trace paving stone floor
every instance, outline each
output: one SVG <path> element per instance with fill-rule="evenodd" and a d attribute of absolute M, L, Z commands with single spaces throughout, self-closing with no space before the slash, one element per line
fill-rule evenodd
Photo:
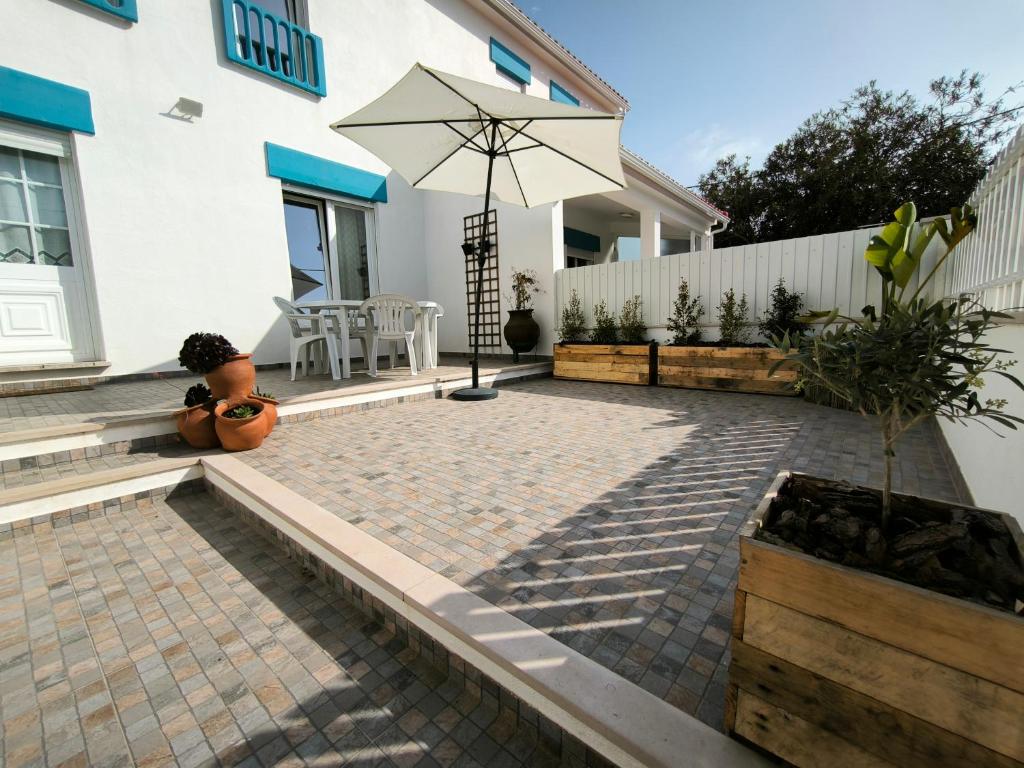
<path fill-rule="evenodd" d="M 514 732 L 492 707 L 457 686 L 326 586 L 302 573 L 296 564 L 203 494 L 147 500 L 101 517 L 0 542 L 0 766 L 273 765 L 472 767 L 556 764 L 524 731 Z"/>
<path fill-rule="evenodd" d="M 788 398 L 542 379 L 504 387 L 496 400 L 474 404 L 441 399 L 279 427 L 260 449 L 240 455 L 243 460 L 384 541 L 716 728 L 722 728 L 731 611 L 738 564 L 736 533 L 779 470 L 786 468 L 877 485 L 881 479 L 874 430 L 861 416 Z M 904 439 L 895 486 L 906 492 L 956 500 L 956 495 L 931 424 Z"/>
<path fill-rule="evenodd" d="M 100 384 L 93 389 L 51 394 L 0 398 L 0 432 L 85 423 L 105 423 L 116 419 L 152 415 L 180 409 L 187 388 L 203 377 L 189 376 Z M 284 368 L 258 371 L 257 384 L 262 390 L 282 399 L 371 384 L 413 381 L 408 368 L 399 367 L 391 371 L 383 360 L 378 379 L 371 379 L 357 361 L 351 379 L 335 381 L 328 375 L 299 376 L 295 382 L 290 381 L 290 371 Z M 464 375 L 468 374 L 468 362 L 458 358 L 441 357 L 440 367 L 422 372 L 414 381 L 429 382 L 440 376 Z M 486 373 L 509 365 L 496 361 L 484 360 L 481 370 Z"/>

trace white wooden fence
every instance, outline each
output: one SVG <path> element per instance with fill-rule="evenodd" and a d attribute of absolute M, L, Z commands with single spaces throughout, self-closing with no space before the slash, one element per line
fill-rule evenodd
<path fill-rule="evenodd" d="M 977 211 L 979 222 L 977 230 L 962 242 L 950 259 L 952 263 L 946 290 L 951 295 L 967 292 L 977 294 L 980 301 L 991 309 L 1004 310 L 1024 307 L 1024 125 L 1003 150 L 999 153 L 985 177 L 972 195 L 971 203 Z"/>
<path fill-rule="evenodd" d="M 669 337 L 666 327 L 681 279 L 688 281 L 691 297 L 699 293 L 706 312 L 701 323 L 707 328 L 705 339 L 717 339 L 718 307 L 723 292 L 732 287 L 738 299 L 742 293 L 748 297 L 748 320 L 754 325 L 769 305 L 770 292 L 781 276 L 788 290 L 802 293 L 806 309 L 831 309 L 837 306 L 844 314 L 858 314 L 862 306 L 880 303 L 881 278 L 862 256 L 871 236 L 881 231 L 881 227 L 666 256 L 659 258 L 559 270 L 555 276 L 556 319 L 561 317 L 561 310 L 575 289 L 586 313 L 588 327 L 593 325 L 593 306 L 604 299 L 610 312 L 619 313 L 623 301 L 640 294 L 650 337 L 663 341 Z M 920 274 L 927 274 L 941 251 L 939 238 L 935 238 L 926 253 Z"/>
<path fill-rule="evenodd" d="M 717 339 L 718 307 L 723 292 L 730 288 L 748 298 L 750 323 L 755 323 L 769 305 L 770 292 L 781 276 L 788 290 L 802 293 L 805 309 L 840 309 L 843 314 L 857 314 L 864 305 L 879 303 L 881 281 L 876 271 L 862 257 L 870 237 L 880 231 L 880 227 L 632 261 L 561 270 L 555 273 L 556 319 L 574 290 L 578 293 L 590 328 L 593 323 L 593 306 L 604 299 L 610 312 L 619 313 L 625 300 L 639 294 L 651 338 L 668 339 L 666 326 L 681 279 L 687 281 L 692 296 L 699 295 L 705 308 L 705 339 Z M 958 246 L 930 288 L 930 293 L 951 296 L 973 292 L 987 308 L 1001 310 L 1024 308 L 1024 125 L 1000 153 L 970 199 L 979 216 L 978 228 Z M 931 243 L 915 279 L 928 274 L 944 247 L 938 236 Z"/>

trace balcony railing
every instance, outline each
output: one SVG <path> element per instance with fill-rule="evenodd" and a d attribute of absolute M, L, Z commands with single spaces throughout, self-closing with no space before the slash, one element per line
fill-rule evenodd
<path fill-rule="evenodd" d="M 137 5 L 136 0 L 82 0 L 82 2 L 111 14 L 128 20 L 134 22 L 138 21 Z"/>
<path fill-rule="evenodd" d="M 303 90 L 322 96 L 326 95 L 322 41 L 320 37 L 245 0 L 222 0 L 226 53 L 230 60 Z"/>

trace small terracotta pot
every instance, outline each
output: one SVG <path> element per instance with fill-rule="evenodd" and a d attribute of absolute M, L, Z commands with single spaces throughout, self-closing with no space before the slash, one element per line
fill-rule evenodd
<path fill-rule="evenodd" d="M 250 398 L 263 404 L 266 423 L 266 435 L 270 434 L 275 426 L 278 414 L 277 407 L 278 401 L 253 394 Z"/>
<path fill-rule="evenodd" d="M 234 401 L 249 397 L 254 387 L 256 374 L 254 366 L 251 360 L 252 355 L 247 353 L 232 356 L 226 363 L 204 375 L 214 400 L 227 400 Z"/>
<path fill-rule="evenodd" d="M 183 409 L 175 413 L 178 432 L 188 445 L 197 449 L 205 449 L 216 448 L 221 444 L 216 432 L 214 411 L 215 401 L 212 401 Z"/>
<path fill-rule="evenodd" d="M 266 418 L 264 411 L 264 404 L 252 398 L 246 397 L 231 401 L 223 401 L 217 404 L 215 411 L 215 428 L 221 444 L 224 449 L 230 451 L 241 451 L 253 449 L 260 446 L 267 433 Z M 227 418 L 222 414 L 239 405 L 248 405 L 256 409 L 257 413 L 250 417 L 242 419 Z"/>

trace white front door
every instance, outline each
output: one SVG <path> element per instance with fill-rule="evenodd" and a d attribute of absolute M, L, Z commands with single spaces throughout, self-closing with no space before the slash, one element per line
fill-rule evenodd
<path fill-rule="evenodd" d="M 69 142 L 66 137 L 0 123 L 0 367 L 95 360 L 95 338 L 91 317 L 74 175 Z"/>

